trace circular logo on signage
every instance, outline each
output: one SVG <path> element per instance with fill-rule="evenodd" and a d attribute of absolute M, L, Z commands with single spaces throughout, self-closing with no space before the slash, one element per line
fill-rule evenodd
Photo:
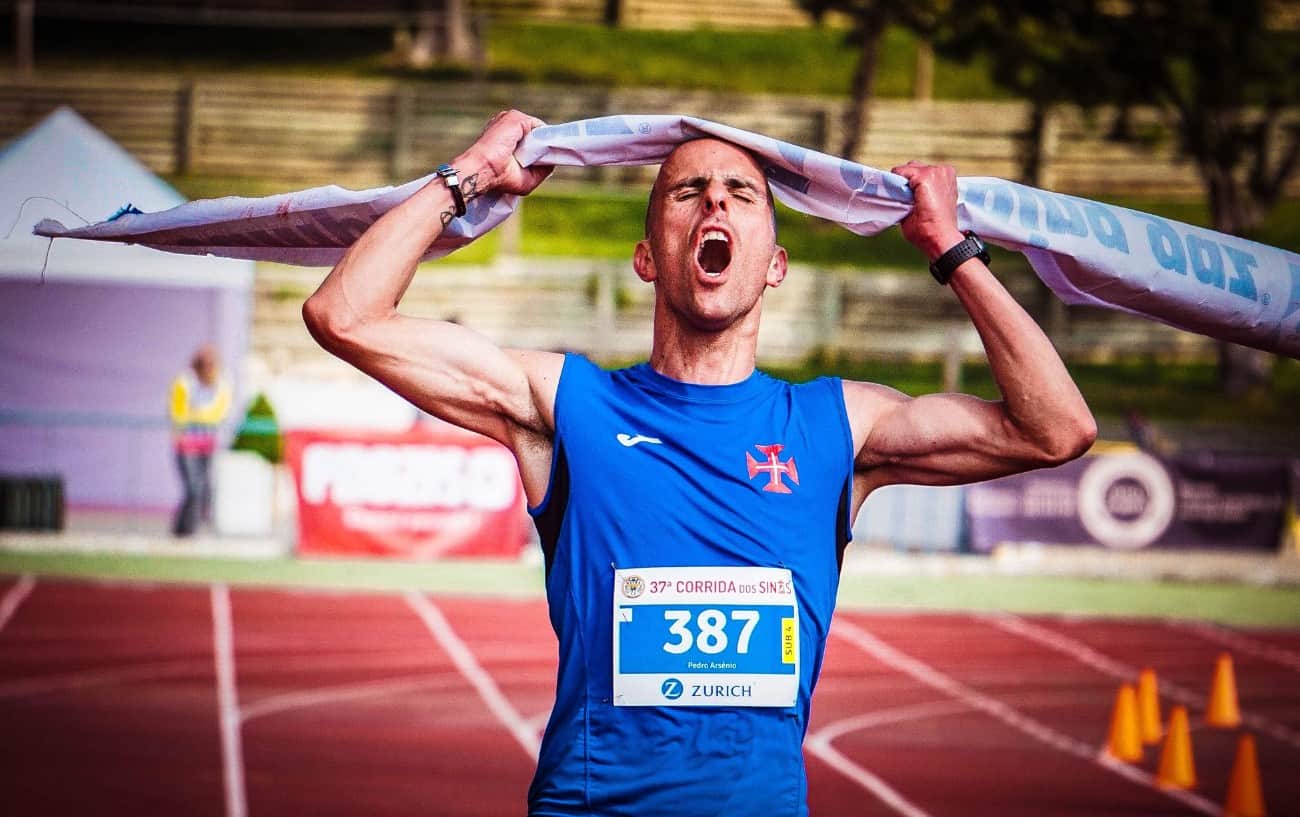
<path fill-rule="evenodd" d="M 1081 476 L 1078 487 L 1078 516 L 1085 530 L 1103 545 L 1112 548 L 1130 550 L 1146 547 L 1156 540 L 1166 531 L 1173 520 L 1176 508 L 1176 495 L 1172 480 L 1162 464 L 1149 454 L 1137 453 L 1101 456 L 1094 459 Z"/>
<path fill-rule="evenodd" d="M 633 599 L 637 598 L 644 592 L 645 586 L 644 580 L 638 575 L 628 575 L 623 577 L 622 586 L 622 593 L 625 597 Z"/>
<path fill-rule="evenodd" d="M 679 679 L 673 678 L 666 678 L 661 685 L 661 691 L 665 698 L 672 700 L 676 700 L 682 696 L 684 689 L 684 685 Z"/>

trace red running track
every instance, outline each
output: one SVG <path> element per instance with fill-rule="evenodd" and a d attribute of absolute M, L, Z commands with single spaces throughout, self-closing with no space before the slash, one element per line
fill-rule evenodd
<path fill-rule="evenodd" d="M 0 576 L 0 786 L 6 815 L 460 815 L 521 815 L 537 742 L 553 694 L 554 643 L 542 601 L 50 581 Z M 1220 814 L 1237 734 L 1198 726 L 1215 656 L 1226 648 L 1234 655 L 1243 707 L 1257 736 L 1266 798 L 1272 817 L 1300 812 L 1300 630 L 1247 631 L 1146 621 L 841 612 L 836 619 L 806 744 L 813 815 L 903 815 L 907 817 Z M 1164 707 L 1179 699 L 1191 705 L 1199 786 L 1193 794 L 1170 794 L 1152 784 L 1158 748 L 1132 767 L 1098 761 L 1116 685 L 1134 668 L 1149 665 L 1161 672 Z"/>

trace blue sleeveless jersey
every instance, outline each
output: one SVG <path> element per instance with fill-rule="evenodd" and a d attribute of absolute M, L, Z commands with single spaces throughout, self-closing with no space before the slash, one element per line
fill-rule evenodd
<path fill-rule="evenodd" d="M 555 455 L 548 495 L 532 512 L 546 557 L 549 616 L 559 641 L 557 693 L 529 796 L 530 815 L 638 815 L 807 815 L 802 745 L 837 591 L 840 556 L 848 540 L 853 452 L 840 380 L 828 377 L 796 386 L 756 372 L 741 383 L 719 386 L 687 385 L 659 374 L 646 364 L 607 373 L 580 356 L 566 356 L 556 399 Z M 614 577 L 616 568 L 752 566 L 789 569 L 798 599 L 798 689 L 791 706 L 615 706 L 613 699 Z"/>

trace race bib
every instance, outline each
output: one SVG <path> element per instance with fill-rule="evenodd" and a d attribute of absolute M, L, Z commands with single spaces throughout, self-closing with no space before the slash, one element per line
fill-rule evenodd
<path fill-rule="evenodd" d="M 798 605 L 790 570 L 782 568 L 756 567 L 669 567 L 615 569 L 613 601 L 613 701 L 616 706 L 726 706 L 789 707 L 795 705 L 799 688 Z"/>

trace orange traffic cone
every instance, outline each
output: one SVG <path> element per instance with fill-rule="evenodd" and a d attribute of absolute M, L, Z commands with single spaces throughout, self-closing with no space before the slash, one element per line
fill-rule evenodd
<path fill-rule="evenodd" d="M 1233 763 L 1225 805 L 1225 814 L 1229 817 L 1266 817 L 1266 813 L 1254 739 L 1251 734 L 1242 734 L 1239 740 L 1235 758 Z"/>
<path fill-rule="evenodd" d="M 1116 696 L 1105 753 L 1116 759 L 1128 762 L 1137 762 L 1143 758 L 1143 750 L 1139 730 L 1136 693 L 1132 684 L 1121 684 Z"/>
<path fill-rule="evenodd" d="M 1205 719 L 1210 726 L 1222 728 L 1235 728 L 1240 725 L 1241 719 L 1232 660 L 1227 652 L 1220 654 L 1216 661 L 1209 703 L 1206 712 Z"/>
<path fill-rule="evenodd" d="M 1157 678 L 1154 668 L 1145 668 L 1140 672 L 1137 689 L 1140 734 L 1143 745 L 1158 744 L 1163 736 Z"/>
<path fill-rule="evenodd" d="M 1175 789 L 1192 789 L 1196 784 L 1196 779 L 1187 710 L 1185 706 L 1174 706 L 1171 711 L 1170 723 L 1160 757 L 1156 780 L 1163 787 Z"/>

